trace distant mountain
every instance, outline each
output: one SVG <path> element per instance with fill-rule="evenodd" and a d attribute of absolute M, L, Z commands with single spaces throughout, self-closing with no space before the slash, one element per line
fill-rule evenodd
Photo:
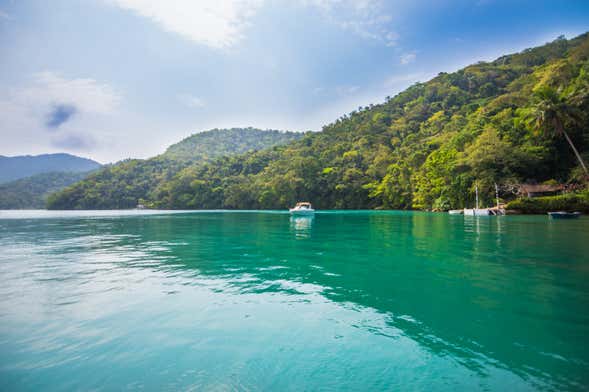
<path fill-rule="evenodd" d="M 64 153 L 58 153 L 54 154 L 45 154 L 33 156 L 28 155 L 24 156 L 15 156 L 11 157 L 5 156 L 0 156 L 0 183 L 6 182 L 35 175 L 36 174 L 54 172 L 87 172 L 96 169 L 101 166 L 98 162 L 88 159 Z"/>
<path fill-rule="evenodd" d="M 0 184 L 0 209 L 40 209 L 45 208 L 46 199 L 49 194 L 56 192 L 76 182 L 82 180 L 89 172 L 80 172 L 76 173 L 68 172 L 51 172 L 49 173 L 43 173 L 9 182 Z"/>
<path fill-rule="evenodd" d="M 217 159 L 228 159 L 229 157 L 286 144 L 304 137 L 303 133 L 255 129 L 249 128 L 215 129 L 197 133 L 169 147 L 163 154 L 146 160 L 134 159 L 125 160 L 113 165 L 108 165 L 90 175 L 85 179 L 57 193 L 57 198 L 50 197 L 48 204 L 52 209 L 104 209 L 133 208 L 142 199 L 152 199 L 161 184 L 168 181 L 184 168 L 195 165 L 201 165 Z"/>

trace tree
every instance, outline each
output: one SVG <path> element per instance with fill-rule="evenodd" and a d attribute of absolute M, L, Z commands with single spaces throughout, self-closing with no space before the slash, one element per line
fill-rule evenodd
<path fill-rule="evenodd" d="M 572 94 L 566 95 L 560 94 L 553 88 L 549 86 L 542 86 L 534 91 L 536 101 L 531 111 L 528 112 L 527 117 L 528 124 L 532 126 L 537 130 L 540 130 L 547 134 L 552 134 L 558 136 L 563 135 L 568 142 L 585 173 L 589 178 L 589 172 L 581 156 L 564 128 L 564 124 L 567 122 L 577 123 L 580 116 L 578 107 L 571 102 L 575 100 Z"/>

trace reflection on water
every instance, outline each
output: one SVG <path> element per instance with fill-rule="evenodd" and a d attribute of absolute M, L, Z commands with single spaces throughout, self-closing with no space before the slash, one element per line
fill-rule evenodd
<path fill-rule="evenodd" d="M 314 218 L 280 214 L 236 212 L 138 216 L 0 219 L 0 390 L 79 389 L 195 389 L 338 390 L 406 389 L 429 390 L 433 384 L 443 389 L 583 390 L 588 380 L 589 292 L 586 282 L 589 277 L 586 238 L 589 221 L 582 219 L 557 225 L 541 217 L 480 217 L 474 220 L 440 214 L 389 212 L 324 213 Z"/>
<path fill-rule="evenodd" d="M 311 216 L 290 216 L 290 222 L 291 230 L 294 231 L 297 238 L 309 238 L 311 234 L 311 229 L 315 218 L 312 214 Z"/>

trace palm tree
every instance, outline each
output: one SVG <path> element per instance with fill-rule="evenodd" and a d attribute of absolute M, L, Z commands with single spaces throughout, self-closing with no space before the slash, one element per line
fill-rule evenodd
<path fill-rule="evenodd" d="M 547 86 L 543 86 L 534 92 L 536 102 L 532 109 L 528 114 L 527 122 L 536 129 L 540 130 L 549 135 L 564 136 L 570 146 L 583 169 L 586 176 L 589 176 L 588 170 L 581 156 L 564 128 L 564 123 L 569 122 L 579 122 L 580 116 L 580 111 L 577 105 L 572 104 L 578 96 L 572 95 L 565 95 L 559 94 L 554 88 Z"/>

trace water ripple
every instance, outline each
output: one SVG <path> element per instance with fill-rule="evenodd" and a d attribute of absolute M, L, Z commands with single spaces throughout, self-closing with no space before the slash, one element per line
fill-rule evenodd
<path fill-rule="evenodd" d="M 98 389 L 145 388 L 176 390 L 204 389 L 333 390 L 399 389 L 411 385 L 420 391 L 437 384 L 444 389 L 582 390 L 589 382 L 586 371 L 589 361 L 585 348 L 589 334 L 589 291 L 586 284 L 589 273 L 586 241 L 587 219 L 556 227 L 540 217 L 503 217 L 499 219 L 466 219 L 433 214 L 388 212 L 326 213 L 302 222 L 283 214 L 243 213 L 145 214 L 106 212 L 40 216 L 27 212 L 18 220 L 18 213 L 0 214 L 0 379 L 10 381 L 1 389 Z"/>

